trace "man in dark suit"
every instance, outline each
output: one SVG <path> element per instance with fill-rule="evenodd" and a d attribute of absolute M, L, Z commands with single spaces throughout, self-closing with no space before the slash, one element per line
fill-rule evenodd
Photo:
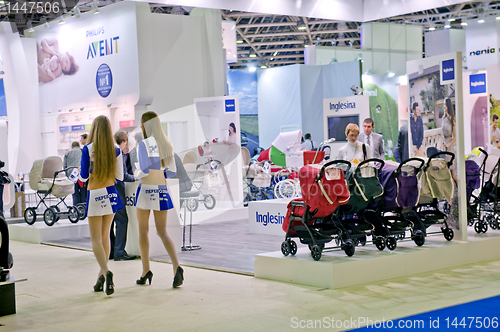
<path fill-rule="evenodd" d="M 374 121 L 370 118 L 366 118 L 363 123 L 363 133 L 360 133 L 357 140 L 370 146 L 372 153 L 373 158 L 385 160 L 384 144 L 383 139 L 383 135 L 373 132 L 374 126 Z"/>
<path fill-rule="evenodd" d="M 126 132 L 122 131 L 118 131 L 114 136 L 116 144 L 119 146 L 122 151 L 123 159 L 123 167 L 124 181 L 117 181 L 115 184 L 119 197 L 124 203 L 124 207 L 116 212 L 111 229 L 110 235 L 111 239 L 111 248 L 110 259 L 114 258 L 115 261 L 128 260 L 132 260 L 136 258 L 135 256 L 129 256 L 125 250 L 126 241 L 127 237 L 128 217 L 125 205 L 126 201 L 125 194 L 125 182 L 132 182 L 136 181 L 132 171 L 132 167 L 129 156 L 128 141 L 128 136 Z M 114 231 L 114 226 L 116 223 L 116 237 Z"/>

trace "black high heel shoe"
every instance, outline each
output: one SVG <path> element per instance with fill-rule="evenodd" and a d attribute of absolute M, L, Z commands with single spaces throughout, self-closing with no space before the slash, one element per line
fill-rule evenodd
<path fill-rule="evenodd" d="M 183 269 L 179 266 L 176 271 L 175 278 L 174 276 L 173 285 L 171 285 L 175 288 L 181 286 L 183 283 L 184 278 L 183 277 Z"/>
<path fill-rule="evenodd" d="M 149 283 L 149 285 L 151 285 L 153 274 L 151 271 L 149 271 L 143 276 L 145 277 L 141 277 L 135 282 L 140 285 L 144 285 L 148 279 Z"/>
<path fill-rule="evenodd" d="M 106 294 L 109 295 L 113 294 L 114 292 L 113 274 L 111 271 L 108 271 L 106 275 Z"/>
<path fill-rule="evenodd" d="M 97 282 L 94 286 L 94 292 L 101 292 L 103 291 L 103 287 L 105 280 L 105 279 L 104 275 L 102 275 L 98 278 Z"/>

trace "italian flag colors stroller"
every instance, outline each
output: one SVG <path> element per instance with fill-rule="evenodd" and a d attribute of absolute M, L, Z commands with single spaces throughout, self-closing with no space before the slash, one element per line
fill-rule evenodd
<path fill-rule="evenodd" d="M 67 178 L 65 172 L 74 168 L 62 169 L 62 161 L 60 157 L 52 156 L 45 159 L 35 161 L 29 174 L 29 182 L 31 189 L 36 190 L 36 194 L 40 200 L 35 207 L 29 207 L 25 210 L 24 217 L 25 221 L 30 225 L 34 224 L 37 218 L 41 214 L 37 214 L 37 209 L 43 205 L 46 209 L 42 214 L 44 222 L 50 227 L 62 217 L 67 217 L 72 223 L 76 223 L 85 217 L 80 215 L 77 209 L 73 206 L 68 206 L 64 200 L 67 196 L 74 193 L 74 183 Z M 53 205 L 49 205 L 48 201 L 50 194 L 60 201 Z M 64 206 L 66 211 L 61 211 L 60 206 Z"/>

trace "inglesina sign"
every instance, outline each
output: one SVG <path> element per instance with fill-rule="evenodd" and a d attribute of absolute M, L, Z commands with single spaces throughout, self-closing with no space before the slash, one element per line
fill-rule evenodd
<path fill-rule="evenodd" d="M 474 51 L 471 51 L 469 55 L 472 56 L 477 56 L 485 54 L 490 54 L 495 53 L 495 48 L 490 48 L 488 45 L 487 49 Z"/>

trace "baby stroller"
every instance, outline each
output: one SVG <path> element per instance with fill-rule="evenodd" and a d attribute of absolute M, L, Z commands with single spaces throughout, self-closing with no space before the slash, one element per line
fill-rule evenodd
<path fill-rule="evenodd" d="M 330 161 L 323 166 L 315 165 L 309 165 L 301 168 L 299 175 L 301 182 L 302 198 L 297 198 L 289 202 L 287 209 L 287 213 L 282 226 L 286 233 L 285 238 L 281 245 L 281 250 L 284 256 L 295 255 L 297 251 L 297 243 L 291 239 L 297 236 L 301 243 L 308 245 L 313 259 L 317 261 L 321 258 L 322 252 L 326 243 L 339 238 L 342 234 L 342 228 L 339 222 L 332 215 L 339 205 L 346 204 L 350 196 L 344 175 L 350 169 L 350 163 L 342 160 Z M 354 252 L 350 243 L 346 243 L 341 247 L 350 257 Z M 343 164 L 346 170 L 338 166 Z"/>
<path fill-rule="evenodd" d="M 425 243 L 425 235 L 419 230 L 414 231 L 412 222 L 403 216 L 403 210 L 416 206 L 419 199 L 418 174 L 425 163 L 422 159 L 416 158 L 411 158 L 397 165 L 386 163 L 379 174 L 379 178 L 381 183 L 384 188 L 384 199 L 378 207 L 380 211 L 381 222 L 383 226 L 382 230 L 376 225 L 375 234 L 384 236 L 383 232 L 386 232 L 385 239 L 385 243 L 390 250 L 394 250 L 397 245 L 397 240 L 401 240 L 405 238 L 406 231 L 411 231 L 411 238 L 420 246 Z M 379 250 L 384 250 L 384 243 L 381 241 L 374 241 Z"/>
<path fill-rule="evenodd" d="M 436 232 L 443 234 L 446 240 L 450 241 L 454 238 L 454 233 L 447 223 L 447 215 L 443 212 L 439 210 L 439 204 L 438 200 L 447 200 L 452 198 L 454 193 L 454 182 L 449 168 L 452 164 L 455 156 L 452 152 L 443 152 L 433 153 L 425 164 L 421 178 L 420 198 L 417 206 L 413 209 L 412 213 L 405 214 L 405 217 L 411 220 L 414 225 L 413 230 L 415 234 L 422 234 L 426 236 L 433 233 L 427 233 L 427 228 L 436 225 L 441 225 L 441 232 Z M 415 241 L 417 245 L 423 245 L 421 235 L 418 235 L 418 239 Z M 443 158 L 447 155 L 450 156 L 450 162 Z"/>
<path fill-rule="evenodd" d="M 483 210 L 483 205 L 477 195 L 473 195 L 474 190 L 479 189 L 484 179 L 484 169 L 487 158 L 487 153 L 479 147 L 479 152 L 483 152 L 486 156 L 483 160 L 481 167 L 471 158 L 465 160 L 466 172 L 467 212 L 467 216 L 468 226 L 474 226 L 474 228 L 477 233 L 486 232 L 488 227 L 487 223 L 483 220 L 482 215 L 488 219 L 494 212 L 494 211 L 487 208 Z M 485 214 L 486 211 L 491 212 Z"/>
<path fill-rule="evenodd" d="M 271 162 L 269 161 L 263 161 L 261 162 L 251 162 L 249 166 L 246 170 L 246 174 L 244 176 L 244 182 L 246 186 L 245 190 L 246 194 L 244 198 L 244 206 L 247 206 L 249 201 L 257 201 L 270 199 L 274 199 L 273 189 L 271 185 L 272 178 L 270 166 Z"/>
<path fill-rule="evenodd" d="M 63 201 L 66 197 L 74 192 L 74 183 L 66 177 L 65 172 L 73 167 L 66 169 L 62 169 L 62 162 L 61 157 L 53 156 L 45 159 L 35 161 L 29 174 L 29 182 L 31 189 L 36 190 L 36 194 L 40 200 L 35 207 L 29 207 L 25 210 L 24 217 L 25 221 L 30 225 L 34 224 L 38 215 L 43 215 L 44 221 L 48 226 L 52 226 L 56 222 L 62 217 L 67 217 L 72 223 L 76 223 L 85 216 L 80 216 L 78 210 L 73 206 L 69 206 Z M 50 195 L 54 196 L 59 199 L 58 203 L 54 205 L 48 206 L 46 202 Z M 37 210 L 42 204 L 46 209 L 43 214 L 37 214 Z M 68 211 L 62 211 L 58 206 L 63 204 Z"/>
<path fill-rule="evenodd" d="M 359 164 L 348 178 L 348 183 L 350 195 L 349 201 L 344 205 L 338 208 L 336 212 L 336 217 L 341 223 L 343 229 L 341 242 L 350 247 L 346 253 L 350 256 L 354 253 L 356 244 L 366 245 L 367 240 L 367 236 L 372 235 L 372 241 L 375 245 L 380 246 L 385 242 L 385 236 L 379 235 L 375 233 L 377 220 L 375 217 L 376 212 L 368 207 L 381 203 L 380 202 L 383 198 L 384 189 L 381 184 L 378 175 L 380 171 L 384 166 L 385 162 L 379 159 L 367 159 Z"/>

